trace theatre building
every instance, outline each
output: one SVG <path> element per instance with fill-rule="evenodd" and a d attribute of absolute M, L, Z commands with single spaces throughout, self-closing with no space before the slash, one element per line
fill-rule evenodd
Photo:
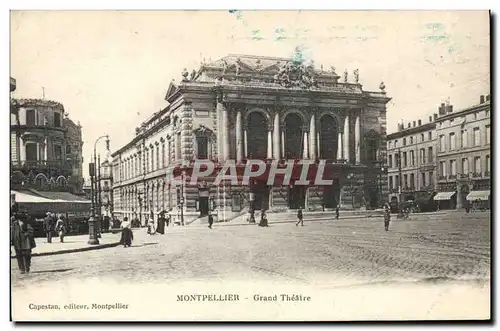
<path fill-rule="evenodd" d="M 139 213 L 143 215 L 171 209 L 175 216 L 181 215 L 186 222 L 208 214 L 213 209 L 219 220 L 229 220 L 247 211 L 250 205 L 256 210 L 275 212 L 301 208 L 308 210 L 334 209 L 338 204 L 343 208 L 377 208 L 387 197 L 387 177 L 383 170 L 386 162 L 386 105 L 389 100 L 382 82 L 378 92 L 364 91 L 356 69 L 351 76 L 346 71 L 341 77 L 332 69 L 327 70 L 293 59 L 239 55 L 231 55 L 211 63 L 202 63 L 199 69 L 190 72 L 184 68 L 181 83 L 171 83 L 166 94 L 167 107 L 154 115 L 138 128 L 134 139 L 112 155 L 113 159 L 115 213 L 130 216 Z M 250 158 L 263 160 L 270 167 L 273 160 L 278 161 L 284 167 L 287 160 L 307 159 L 314 162 L 313 173 L 318 160 L 326 160 L 325 177 L 333 180 L 333 185 L 267 185 L 265 178 L 254 179 L 247 185 L 231 185 L 229 180 L 214 186 L 215 173 L 192 185 L 189 180 L 190 166 L 182 168 L 183 183 L 175 186 L 166 179 L 166 168 L 175 160 L 210 160 L 220 165 L 232 159 L 242 169 Z"/>

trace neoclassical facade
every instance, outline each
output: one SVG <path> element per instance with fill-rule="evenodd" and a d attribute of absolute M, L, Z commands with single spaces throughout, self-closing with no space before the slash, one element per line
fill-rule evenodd
<path fill-rule="evenodd" d="M 115 214 L 119 210 L 125 215 L 155 213 L 162 209 L 171 210 L 179 216 L 181 207 L 183 218 L 188 221 L 207 214 L 211 209 L 215 209 L 220 220 L 228 220 L 244 212 L 250 203 L 258 210 L 279 211 L 301 208 L 316 210 L 323 208 L 335 208 L 338 204 L 343 208 L 376 208 L 387 195 L 386 175 L 381 170 L 386 161 L 386 105 L 389 100 L 382 82 L 378 92 L 364 91 L 359 81 L 359 72 L 355 70 L 352 80 L 346 71 L 342 77 L 336 74 L 333 68 L 327 71 L 290 59 L 240 55 L 230 55 L 215 62 L 202 64 L 200 68 L 189 73 L 185 68 L 180 84 L 171 83 L 165 99 L 170 104 L 138 128 L 134 139 L 112 155 L 114 176 L 113 192 L 115 204 Z M 260 159 L 269 163 L 273 160 L 284 162 L 291 159 L 327 160 L 330 166 L 325 169 L 335 179 L 332 186 L 267 186 L 265 182 L 254 181 L 248 186 L 232 186 L 226 182 L 213 186 L 214 176 L 206 177 L 198 185 L 190 185 L 188 178 L 180 185 L 173 187 L 166 181 L 165 170 L 169 163 L 179 159 L 187 160 L 208 159 L 221 164 L 229 160 L 243 166 L 248 159 Z"/>

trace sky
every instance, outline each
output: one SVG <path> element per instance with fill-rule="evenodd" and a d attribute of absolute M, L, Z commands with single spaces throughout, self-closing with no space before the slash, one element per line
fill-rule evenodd
<path fill-rule="evenodd" d="M 213 61 L 228 54 L 242 54 L 281 57 L 291 57 L 296 47 L 300 47 L 308 60 L 327 69 L 333 66 L 340 76 L 347 69 L 352 80 L 352 72 L 358 68 L 363 89 L 377 91 L 382 80 L 391 99 L 387 107 L 388 132 L 395 132 L 399 120 L 410 121 L 422 119 L 425 124 L 441 103 L 447 100 L 458 110 L 478 103 L 480 95 L 490 93 L 490 58 L 489 13 L 485 11 L 229 11 L 11 11 L 11 76 L 17 80 L 17 89 L 11 96 L 15 98 L 42 98 L 44 89 L 46 99 L 62 102 L 70 118 L 82 125 L 84 145 L 84 176 L 86 176 L 95 140 L 101 135 L 110 134 L 112 152 L 129 142 L 135 135 L 135 127 L 150 116 L 167 105 L 164 97 L 171 81 L 180 82 L 182 69 L 198 69 L 202 60 Z M 105 155 L 105 145 L 103 140 L 97 147 L 101 155 Z"/>

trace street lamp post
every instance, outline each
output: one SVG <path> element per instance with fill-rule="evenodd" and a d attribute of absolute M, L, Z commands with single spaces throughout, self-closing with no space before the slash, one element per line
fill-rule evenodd
<path fill-rule="evenodd" d="M 106 138 L 107 145 L 109 146 L 109 135 L 105 135 L 98 137 L 94 144 L 94 162 L 89 170 L 92 184 L 91 190 L 92 200 L 94 201 L 92 204 L 91 213 L 92 215 L 89 220 L 89 239 L 88 244 L 93 245 L 99 244 L 98 235 L 98 229 L 96 225 L 96 218 L 99 217 L 100 219 L 100 209 L 99 212 L 99 216 L 96 216 L 96 211 L 97 207 L 101 207 L 98 204 L 98 194 L 100 197 L 100 192 L 98 193 L 98 187 L 96 177 L 96 170 L 95 168 L 97 164 L 96 150 L 96 146 L 99 140 Z"/>
<path fill-rule="evenodd" d="M 94 190 L 95 182 L 95 164 L 90 162 L 89 167 L 89 174 L 91 181 L 91 217 L 90 217 L 88 222 L 89 228 L 89 239 L 88 244 L 91 245 L 98 245 L 99 241 L 97 237 L 97 234 L 95 220 L 95 200 L 94 196 L 95 188 Z"/>

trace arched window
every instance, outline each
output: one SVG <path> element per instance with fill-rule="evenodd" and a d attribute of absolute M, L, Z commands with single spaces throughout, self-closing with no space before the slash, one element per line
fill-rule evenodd
<path fill-rule="evenodd" d="M 260 112 L 254 111 L 248 115 L 247 120 L 247 157 L 250 159 L 263 159 L 267 158 L 267 138 L 268 122 L 266 116 Z"/>
<path fill-rule="evenodd" d="M 292 159 L 301 158 L 303 146 L 303 138 L 302 127 L 303 123 L 301 117 L 293 113 L 291 113 L 286 116 L 285 121 L 285 159 Z"/>
<path fill-rule="evenodd" d="M 323 115 L 320 120 L 320 159 L 337 159 L 338 139 L 338 126 L 336 120 L 330 115 Z"/>

